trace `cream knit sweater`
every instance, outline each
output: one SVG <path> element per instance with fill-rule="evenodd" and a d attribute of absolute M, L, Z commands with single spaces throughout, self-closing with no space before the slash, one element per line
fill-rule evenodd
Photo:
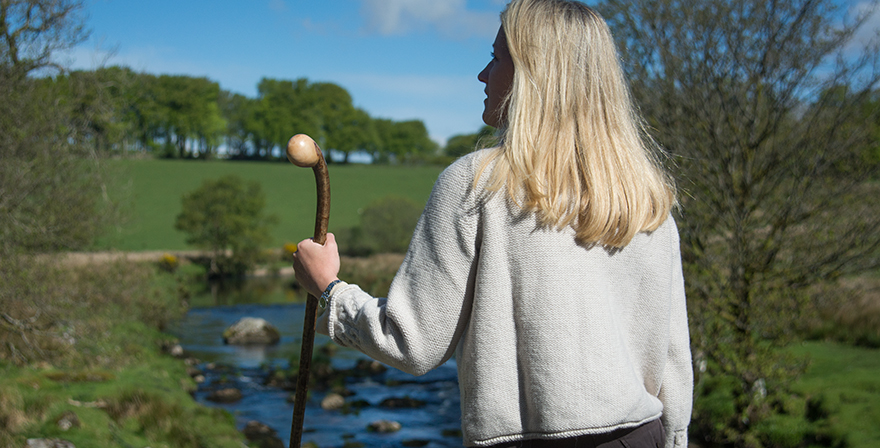
<path fill-rule="evenodd" d="M 671 218 L 653 233 L 637 235 L 626 248 L 615 250 L 577 245 L 571 228 L 560 231 L 539 226 L 533 214 L 523 213 L 501 193 L 491 195 L 472 186 L 483 152 L 476 152 L 457 161 L 440 175 L 415 232 L 408 252 L 386 298 L 373 298 L 354 285 L 340 283 L 333 289 L 329 307 L 318 323 L 318 331 L 381 362 L 419 376 L 456 356 L 461 394 L 463 442 L 468 446 L 482 446 L 525 439 L 570 437 L 632 427 L 661 416 L 667 435 L 666 448 L 687 447 L 687 429 L 691 414 L 693 379 L 677 227 Z"/>

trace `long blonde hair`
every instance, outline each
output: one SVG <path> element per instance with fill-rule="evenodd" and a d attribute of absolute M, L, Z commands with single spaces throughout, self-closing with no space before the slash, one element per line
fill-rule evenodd
<path fill-rule="evenodd" d="M 642 121 L 634 109 L 610 31 L 598 13 L 579 2 L 560 0 L 513 0 L 502 13 L 501 20 L 514 66 L 513 83 L 504 104 L 507 120 L 500 132 L 501 143 L 484 161 L 483 170 L 495 160 L 488 186 L 496 192 L 506 185 L 508 193 L 522 208 L 537 212 L 541 224 L 558 228 L 573 227 L 579 243 L 623 247 L 639 232 L 654 230 L 664 222 L 675 203 L 674 185 L 657 160 L 659 149 L 643 130 Z"/>

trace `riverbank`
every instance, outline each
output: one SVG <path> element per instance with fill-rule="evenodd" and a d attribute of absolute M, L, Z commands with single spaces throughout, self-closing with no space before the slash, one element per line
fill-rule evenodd
<path fill-rule="evenodd" d="M 174 357 L 162 348 L 173 346 L 170 336 L 162 332 L 166 324 L 186 313 L 181 280 L 172 274 L 160 272 L 154 264 L 125 260 L 74 266 L 30 260 L 5 260 L 0 269 L 0 376 L 0 446 L 24 447 L 29 439 L 54 439 L 67 441 L 78 447 L 150 446 L 155 447 L 198 446 L 241 448 L 244 437 L 236 428 L 234 420 L 228 412 L 200 405 L 194 400 L 195 382 L 188 376 L 186 361 Z"/>
<path fill-rule="evenodd" d="M 108 251 L 85 253 L 69 253 L 5 260 L 0 265 L 0 390 L 0 446 L 25 446 L 28 439 L 59 439 L 80 447 L 154 446 L 182 446 L 241 447 L 245 439 L 229 411 L 199 404 L 194 398 L 198 390 L 190 375 L 193 362 L 172 357 L 164 348 L 174 339 L 166 332 L 168 323 L 178 321 L 187 311 L 205 274 L 200 266 L 187 262 L 202 255 L 200 251 L 159 251 L 137 252 Z M 361 259 L 343 257 L 343 271 L 347 278 L 357 278 L 365 288 L 376 293 L 386 290 L 403 256 L 394 254 Z M 278 255 L 271 264 L 256 269 L 249 277 L 277 278 L 283 282 L 294 273 Z M 172 269 L 164 269 L 161 262 L 169 254 L 181 262 Z"/>

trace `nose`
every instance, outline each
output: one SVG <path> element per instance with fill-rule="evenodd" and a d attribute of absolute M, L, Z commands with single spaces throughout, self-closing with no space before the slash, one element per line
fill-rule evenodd
<path fill-rule="evenodd" d="M 490 62 L 478 75 L 478 79 L 479 81 L 487 84 L 488 82 L 488 73 L 490 69 L 490 67 L 492 63 Z"/>

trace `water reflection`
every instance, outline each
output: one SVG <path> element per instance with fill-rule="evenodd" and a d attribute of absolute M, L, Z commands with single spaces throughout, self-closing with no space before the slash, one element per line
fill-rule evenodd
<path fill-rule="evenodd" d="M 192 308 L 184 318 L 169 327 L 168 331 L 178 337 L 188 354 L 201 360 L 203 370 L 208 363 L 229 367 L 222 371 L 206 371 L 207 379 L 196 392 L 196 399 L 206 405 L 225 408 L 235 416 L 238 427 L 242 429 L 248 421 L 257 420 L 275 429 L 287 447 L 289 443 L 292 403 L 288 402 L 289 392 L 265 385 L 266 375 L 272 367 L 287 368 L 290 360 L 299 356 L 304 307 L 302 294 L 290 288 L 289 278 L 254 279 L 225 288 L 217 287 L 191 299 Z M 391 368 L 379 375 L 347 379 L 345 387 L 355 394 L 345 400 L 361 400 L 368 405 L 355 414 L 324 410 L 319 406 L 327 391 L 312 391 L 306 412 L 304 442 L 314 441 L 320 447 L 356 447 L 415 446 L 440 447 L 461 446 L 459 395 L 454 362 L 450 362 L 424 376 L 415 377 Z M 278 345 L 264 347 L 229 346 L 223 343 L 222 331 L 243 317 L 256 317 L 264 319 L 280 330 L 281 339 Z M 208 392 L 218 387 L 219 380 L 240 389 L 245 396 L 241 401 L 231 404 L 218 404 L 206 400 Z M 351 369 L 357 361 L 366 357 L 356 351 L 340 348 L 334 356 L 333 366 L 338 369 Z M 390 409 L 379 406 L 384 399 L 408 397 L 426 402 L 426 406 L 416 409 Z M 371 433 L 366 429 L 369 424 L 380 419 L 399 421 L 403 427 L 399 432 L 388 434 Z M 330 342 L 326 336 L 316 335 L 315 345 L 319 347 Z"/>

